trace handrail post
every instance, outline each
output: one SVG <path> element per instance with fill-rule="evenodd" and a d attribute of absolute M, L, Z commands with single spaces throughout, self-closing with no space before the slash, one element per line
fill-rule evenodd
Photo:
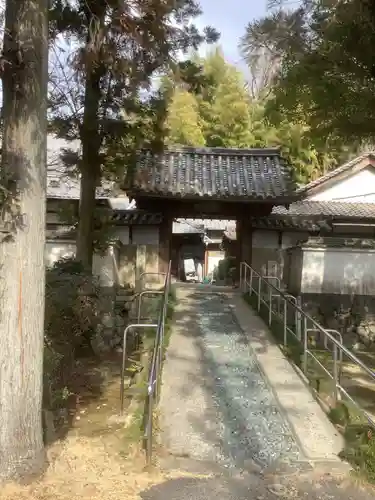
<path fill-rule="evenodd" d="M 145 441 L 146 455 L 147 463 L 150 464 L 152 459 L 153 443 L 153 410 L 159 399 L 161 384 L 161 372 L 165 330 L 165 323 L 168 312 L 168 305 L 171 280 L 171 262 L 169 260 L 168 271 L 165 276 L 163 295 L 158 321 L 156 327 L 156 334 L 152 357 L 150 365 L 150 369 L 147 387 L 148 387 L 148 398 L 146 420 L 144 439 Z"/>
<path fill-rule="evenodd" d="M 120 415 L 124 414 L 123 413 L 124 407 L 124 402 L 125 380 L 126 358 L 127 348 L 127 336 L 129 331 L 134 328 L 157 328 L 157 324 L 128 324 L 124 331 L 123 340 L 123 345 L 122 366 L 121 370 L 120 393 Z"/>
<path fill-rule="evenodd" d="M 250 286 L 249 293 L 250 297 L 252 295 L 253 287 L 253 269 L 251 266 L 250 271 Z"/>
<path fill-rule="evenodd" d="M 283 320 L 284 328 L 284 346 L 287 347 L 287 302 L 284 298 L 284 316 Z"/>
<path fill-rule="evenodd" d="M 304 339 L 303 358 L 303 370 L 305 374 L 307 373 L 308 357 L 308 336 L 307 323 L 307 319 L 305 316 L 303 319 L 303 335 Z"/>
<path fill-rule="evenodd" d="M 272 323 L 272 289 L 270 286 L 269 291 L 269 312 L 268 323 L 270 327 Z"/>
<path fill-rule="evenodd" d="M 163 294 L 165 293 L 164 290 L 146 290 L 141 292 L 140 292 L 138 300 L 137 323 L 138 322 L 139 324 L 140 320 L 141 312 L 142 299 L 144 295 L 154 295 Z"/>
<path fill-rule="evenodd" d="M 334 406 L 336 407 L 337 406 L 338 398 L 338 390 L 339 380 L 338 361 L 338 357 L 337 346 L 335 343 L 333 346 L 333 380 L 334 384 L 333 395 Z"/>
<path fill-rule="evenodd" d="M 258 276 L 258 302 L 257 306 L 258 312 L 260 311 L 261 299 L 261 278 L 262 277 Z"/>
<path fill-rule="evenodd" d="M 295 326 L 296 330 L 296 334 L 299 341 L 301 341 L 302 337 L 302 316 L 300 312 L 299 312 L 297 308 L 295 311 L 295 321 L 296 325 Z M 301 299 L 298 295 L 298 297 L 296 297 L 296 304 L 300 309 L 301 307 Z"/>

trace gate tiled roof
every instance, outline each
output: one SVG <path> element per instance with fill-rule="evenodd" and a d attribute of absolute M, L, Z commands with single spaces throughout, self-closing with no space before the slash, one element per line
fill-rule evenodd
<path fill-rule="evenodd" d="M 293 181 L 289 167 L 281 157 L 279 149 L 232 149 L 210 148 L 184 148 L 179 150 L 169 150 L 160 155 L 156 155 L 149 152 L 142 152 L 139 157 L 133 180 L 129 188 L 132 193 L 156 196 L 199 198 L 204 197 L 214 199 L 250 201 L 267 200 L 287 200 L 296 199 L 296 187 Z"/>

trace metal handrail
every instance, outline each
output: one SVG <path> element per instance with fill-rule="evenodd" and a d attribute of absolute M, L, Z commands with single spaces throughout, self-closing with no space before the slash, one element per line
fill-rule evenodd
<path fill-rule="evenodd" d="M 122 367 L 121 372 L 120 395 L 120 415 L 122 415 L 124 410 L 124 403 L 125 381 L 125 375 L 126 365 L 127 355 L 126 357 L 127 351 L 127 336 L 130 330 L 136 328 L 153 328 L 157 329 L 158 324 L 145 324 L 137 323 L 135 324 L 130 324 L 125 328 L 123 338 L 123 346 Z"/>
<path fill-rule="evenodd" d="M 138 305 L 137 318 L 138 324 L 140 321 L 141 314 L 141 310 L 142 300 L 143 296 L 148 295 L 152 296 L 157 295 L 163 294 L 164 296 L 164 290 L 145 290 L 139 293 L 138 301 Z"/>
<path fill-rule="evenodd" d="M 164 293 L 160 310 L 155 341 L 154 346 L 150 369 L 147 389 L 148 395 L 146 417 L 145 437 L 146 451 L 146 458 L 149 465 L 151 463 L 153 447 L 153 424 L 154 406 L 158 403 L 159 395 L 163 349 L 164 343 L 165 323 L 168 311 L 168 303 L 171 281 L 171 261 L 169 261 L 168 270 L 165 276 L 164 289 Z"/>
<path fill-rule="evenodd" d="M 120 386 L 120 413 L 122 416 L 124 409 L 125 383 L 125 376 L 127 356 L 127 338 L 130 330 L 137 329 L 156 329 L 156 334 L 152 360 L 155 356 L 155 350 L 161 340 L 161 346 L 163 341 L 164 325 L 167 310 L 166 308 L 170 286 L 170 273 L 171 265 L 170 263 L 168 273 L 153 273 L 146 272 L 141 274 L 141 277 L 149 274 L 154 275 L 165 275 L 165 280 L 164 285 L 162 290 L 144 290 L 136 293 L 133 299 L 138 300 L 137 315 L 137 323 L 131 323 L 125 328 L 123 336 L 123 349 Z M 157 295 L 159 294 L 163 294 L 163 301 L 160 309 L 157 323 L 140 323 L 140 317 L 142 298 L 145 295 Z M 151 366 L 153 366 L 155 362 L 151 361 Z M 151 367 L 151 374 L 154 370 Z M 162 335 L 160 335 L 160 331 L 162 331 Z"/>
<path fill-rule="evenodd" d="M 367 366 L 349 350 L 343 345 L 341 334 L 337 330 L 327 329 L 323 328 L 320 324 L 301 308 L 298 303 L 298 299 L 292 295 L 284 292 L 271 283 L 245 262 L 241 262 L 240 283 L 240 288 L 243 293 L 255 294 L 257 297 L 257 308 L 259 313 L 261 302 L 267 307 L 269 312 L 268 322 L 271 326 L 273 314 L 283 320 L 284 328 L 284 345 L 287 346 L 287 336 L 288 330 L 300 342 L 303 348 L 303 371 L 307 373 L 308 356 L 312 357 L 324 370 L 334 382 L 334 404 L 338 401 L 340 393 L 349 399 L 365 416 L 371 426 L 375 427 L 375 421 L 373 417 L 355 401 L 340 383 L 340 376 L 342 359 L 344 354 L 355 364 L 363 370 L 375 381 L 375 372 Z M 308 341 L 308 332 L 313 331 L 323 333 L 324 345 L 327 349 L 327 341 L 329 340 L 333 347 L 332 358 L 333 356 L 333 373 L 331 374 L 309 348 Z M 287 326 L 287 306 L 291 306 L 295 313 L 296 322 L 295 327 L 297 331 L 293 332 L 291 328 Z M 278 297 L 278 299 L 284 301 L 283 313 L 273 311 L 272 306 L 272 297 Z M 261 290 L 262 282 L 268 287 L 268 302 L 261 295 Z M 303 341 L 298 336 L 298 332 L 303 331 Z M 258 280 L 257 286 L 253 285 L 254 278 Z M 314 327 L 308 329 L 308 321 Z M 303 325 L 301 329 L 301 321 Z"/>
<path fill-rule="evenodd" d="M 150 272 L 146 271 L 146 272 L 141 273 L 139 277 L 139 282 L 140 288 L 142 291 L 143 285 L 143 280 L 145 276 L 151 276 L 151 275 L 155 276 L 159 276 L 159 277 L 163 276 L 165 280 L 167 273 L 163 272 Z"/>

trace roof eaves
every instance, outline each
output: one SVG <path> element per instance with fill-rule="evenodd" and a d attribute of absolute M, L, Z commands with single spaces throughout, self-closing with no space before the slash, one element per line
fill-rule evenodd
<path fill-rule="evenodd" d="M 268 195 L 257 195 L 254 193 L 250 195 L 234 195 L 228 194 L 225 196 L 222 194 L 215 195 L 209 194 L 198 194 L 191 193 L 185 194 L 181 192 L 163 191 L 149 187 L 148 189 L 140 186 L 136 186 L 131 191 L 131 196 L 135 197 L 138 195 L 142 195 L 142 197 L 153 198 L 159 198 L 172 197 L 175 199 L 179 199 L 189 201 L 197 201 L 195 200 L 206 201 L 234 202 L 251 203 L 257 203 L 262 202 L 266 203 L 275 202 L 278 204 L 289 204 L 301 200 L 301 196 L 295 192 L 288 195 L 284 194 L 280 196 Z"/>
<path fill-rule="evenodd" d="M 297 192 L 301 194 L 307 194 L 308 192 L 317 188 L 321 188 L 324 183 L 335 180 L 335 178 L 347 173 L 356 166 L 360 163 L 367 159 L 368 159 L 370 163 L 362 165 L 364 169 L 371 164 L 371 160 L 375 162 L 375 153 L 371 152 L 369 153 L 363 154 L 339 166 L 335 169 L 320 177 L 297 189 Z"/>
<path fill-rule="evenodd" d="M 248 148 L 244 149 L 234 148 L 206 147 L 201 147 L 199 148 L 195 147 L 186 146 L 179 148 L 174 148 L 166 149 L 161 155 L 170 154 L 200 154 L 204 155 L 239 156 L 273 156 L 275 155 L 279 156 L 281 149 L 277 147 L 273 148 Z"/>

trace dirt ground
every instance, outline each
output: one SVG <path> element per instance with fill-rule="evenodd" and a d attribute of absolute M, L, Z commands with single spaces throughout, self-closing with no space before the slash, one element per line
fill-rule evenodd
<path fill-rule="evenodd" d="M 48 466 L 44 476 L 28 485 L 20 486 L 13 483 L 0 487 L 0 500 L 126 500 L 138 499 L 140 492 L 146 490 L 149 486 L 158 484 L 168 479 L 166 475 L 159 472 L 145 472 L 144 467 L 145 463 L 143 453 L 135 443 L 139 443 L 141 435 L 139 421 L 141 412 L 137 405 L 131 404 L 130 398 L 125 400 L 126 406 L 124 417 L 119 418 L 120 374 L 121 362 L 117 359 L 111 359 L 99 364 L 89 360 L 82 363 L 76 374 L 77 384 L 74 396 L 69 405 L 69 413 L 66 423 L 58 431 L 55 442 L 47 448 Z"/>

